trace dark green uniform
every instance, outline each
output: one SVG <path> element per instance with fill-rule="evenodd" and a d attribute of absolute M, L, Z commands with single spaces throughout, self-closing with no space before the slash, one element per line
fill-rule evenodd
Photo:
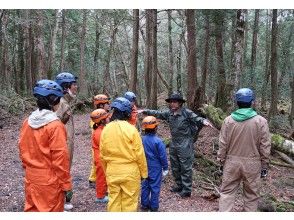
<path fill-rule="evenodd" d="M 179 111 L 176 115 L 169 110 L 161 111 L 151 110 L 147 109 L 142 112 L 145 114 L 154 116 L 159 119 L 166 120 L 169 124 L 172 140 L 170 146 L 170 158 L 172 173 L 174 177 L 176 183 L 178 187 L 182 188 L 182 192 L 190 193 L 192 189 L 192 166 L 194 157 L 193 148 L 194 138 L 198 133 L 203 126 L 203 122 L 204 118 L 200 117 L 192 111 L 183 107 Z"/>

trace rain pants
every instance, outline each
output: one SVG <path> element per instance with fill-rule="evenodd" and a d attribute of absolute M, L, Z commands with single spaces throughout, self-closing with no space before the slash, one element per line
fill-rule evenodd
<path fill-rule="evenodd" d="M 268 167 L 270 151 L 271 146 L 269 128 L 266 119 L 256 114 L 249 109 L 239 109 L 225 119 L 220 132 L 218 158 L 224 166 L 219 205 L 219 211 L 232 211 L 236 194 L 241 182 L 243 182 L 244 208 L 244 211 L 256 211 L 258 203 L 260 186 L 260 177 L 262 168 L 267 169 Z"/>
<path fill-rule="evenodd" d="M 194 156 L 194 137 L 198 134 L 200 130 L 203 126 L 203 122 L 204 118 L 200 117 L 192 111 L 186 108 L 182 107 L 177 113 L 174 113 L 169 110 L 162 111 L 150 110 L 147 109 L 142 112 L 148 115 L 154 116 L 159 119 L 166 120 L 169 124 L 170 129 L 171 133 L 171 141 L 169 149 L 170 157 L 171 168 L 174 179 L 177 187 L 182 188 L 182 192 L 187 193 L 191 193 L 192 187 L 192 167 Z"/>
<path fill-rule="evenodd" d="M 71 105 L 74 99 L 74 98 L 67 93 L 60 99 L 60 102 L 58 110 L 56 112 L 57 115 L 60 119 L 65 125 L 67 134 L 67 144 L 70 157 L 70 168 L 72 165 L 73 156 L 74 148 L 74 127 L 73 116 L 72 107 Z"/>
<path fill-rule="evenodd" d="M 71 177 L 69 169 L 69 159 L 68 150 L 66 144 L 66 133 L 64 125 L 57 117 L 54 112 L 47 110 L 35 110 L 23 124 L 20 133 L 19 144 L 20 156 L 25 174 L 24 183 L 25 181 L 25 202 L 24 211 L 29 212 L 43 211 L 46 212 L 52 211 L 56 212 L 60 212 L 64 210 L 64 192 L 72 189 Z"/>
<path fill-rule="evenodd" d="M 157 135 L 153 134 L 147 134 L 142 137 L 144 149 L 147 161 L 148 167 L 148 178 L 143 181 L 141 187 L 142 188 L 141 195 L 141 206 L 144 207 L 149 208 L 152 210 L 157 210 L 159 207 L 159 200 L 160 192 L 162 177 L 162 170 L 168 170 L 168 165 L 165 147 L 165 145 L 162 141 Z"/>
<path fill-rule="evenodd" d="M 106 179 L 104 171 L 101 163 L 100 156 L 100 148 L 99 146 L 101 133 L 104 127 L 105 126 L 101 125 L 93 132 L 92 137 L 92 148 L 94 152 L 94 159 L 96 170 L 96 198 L 104 198 L 105 194 L 106 196 L 107 188 Z"/>
<path fill-rule="evenodd" d="M 125 211 L 137 211 L 138 201 L 140 189 L 141 178 L 147 178 L 148 174 L 147 169 L 147 163 L 141 138 L 137 129 L 126 121 L 119 120 L 115 120 L 106 125 L 102 132 L 100 142 L 100 158 L 105 171 L 108 190 L 109 200 L 107 210 L 116 212 Z"/>

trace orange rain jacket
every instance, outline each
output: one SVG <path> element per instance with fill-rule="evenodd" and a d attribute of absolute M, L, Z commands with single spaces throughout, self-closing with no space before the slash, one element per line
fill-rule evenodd
<path fill-rule="evenodd" d="M 25 173 L 25 204 L 24 211 L 43 211 L 47 212 L 52 211 L 56 212 L 64 210 L 64 192 L 72 189 L 72 185 L 70 173 L 68 149 L 66 143 L 66 131 L 62 122 L 57 119 L 52 121 L 37 128 L 32 128 L 29 124 L 28 119 L 25 120 L 21 129 L 19 144 L 20 155 Z"/>
<path fill-rule="evenodd" d="M 94 161 L 96 168 L 96 198 L 102 198 L 106 195 L 107 189 L 106 179 L 105 175 L 100 158 L 100 149 L 99 145 L 101 133 L 104 127 L 104 125 L 101 125 L 93 132 L 92 137 L 92 148 L 94 152 Z"/>

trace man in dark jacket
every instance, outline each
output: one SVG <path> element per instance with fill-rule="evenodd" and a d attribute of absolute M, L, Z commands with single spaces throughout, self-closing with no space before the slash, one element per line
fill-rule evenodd
<path fill-rule="evenodd" d="M 172 187 L 171 190 L 173 192 L 178 192 L 181 197 L 190 197 L 192 188 L 192 167 L 194 156 L 193 149 L 194 141 L 194 137 L 200 130 L 204 125 L 213 127 L 209 121 L 199 116 L 192 111 L 182 106 L 185 101 L 181 94 L 177 93 L 173 93 L 169 98 L 164 101 L 169 102 L 169 109 L 163 111 L 151 110 L 147 109 L 138 111 L 138 113 L 141 113 L 154 116 L 159 119 L 166 120 L 169 124 L 172 140 L 171 140 L 169 152 L 170 152 L 170 158 L 172 173 L 175 180 L 176 186 Z"/>

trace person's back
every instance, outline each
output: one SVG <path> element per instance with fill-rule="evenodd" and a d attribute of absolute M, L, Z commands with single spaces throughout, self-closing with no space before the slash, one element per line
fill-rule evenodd
<path fill-rule="evenodd" d="M 102 164 L 104 168 L 107 179 L 107 183 L 109 191 L 109 200 L 107 210 L 110 211 L 137 211 L 138 200 L 140 189 L 141 178 L 147 178 L 147 165 L 141 138 L 137 129 L 126 121 L 129 119 L 131 111 L 131 106 L 129 101 L 123 97 L 119 97 L 112 102 L 111 106 L 114 111 L 111 118 L 111 122 L 105 126 L 102 132 L 100 142 L 100 156 Z"/>
<path fill-rule="evenodd" d="M 256 116 L 247 120 L 243 121 L 237 121 L 232 118 L 232 116 L 228 116 L 224 121 L 224 126 L 226 126 L 226 135 L 220 137 L 224 138 L 219 141 L 226 142 L 228 146 L 226 150 L 227 152 L 227 156 L 235 156 L 247 158 L 261 157 L 259 152 L 260 148 L 260 142 L 267 141 L 262 139 L 265 132 L 268 132 L 267 127 L 267 120 L 260 115 L 256 115 Z"/>
<path fill-rule="evenodd" d="M 252 90 L 247 88 L 242 88 L 236 92 L 236 101 L 239 108 L 224 120 L 220 133 L 219 142 L 218 160 L 223 168 L 223 173 L 222 184 L 220 190 L 219 211 L 232 211 L 234 204 L 236 194 L 241 182 L 243 182 L 244 208 L 244 211 L 256 211 L 259 197 L 260 178 L 266 177 L 269 161 L 270 147 L 271 147 L 269 131 L 267 120 L 261 116 L 252 108 L 252 104 L 255 98 Z"/>
<path fill-rule="evenodd" d="M 69 201 L 72 195 L 72 187 L 69 169 L 69 157 L 66 142 L 66 131 L 64 125 L 59 119 L 54 111 L 58 108 L 59 101 L 62 94 L 62 89 L 54 81 L 48 80 L 40 80 L 34 88 L 34 94 L 37 100 L 38 109 L 30 114 L 30 115 L 23 123 L 20 134 L 19 143 L 20 156 L 25 172 L 25 204 L 24 211 L 63 211 L 64 207 L 64 200 L 65 194 Z"/>

